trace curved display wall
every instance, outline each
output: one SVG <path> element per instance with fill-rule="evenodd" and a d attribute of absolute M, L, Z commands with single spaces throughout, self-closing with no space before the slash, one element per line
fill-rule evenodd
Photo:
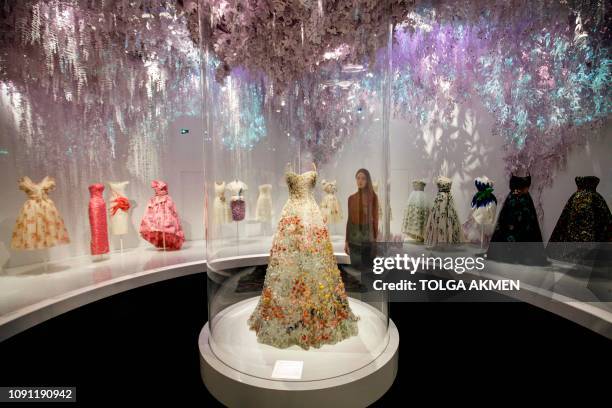
<path fill-rule="evenodd" d="M 429 278 L 521 280 L 521 290 L 506 297 L 531 302 L 612 338 L 612 161 L 609 12 L 599 3 L 571 1 L 479 1 L 437 2 L 281 1 L 29 0 L 7 4 L 0 12 L 0 189 L 0 341 L 58 314 L 119 291 L 189 273 L 206 272 L 209 319 L 199 338 L 204 381 L 214 395 L 231 406 L 250 395 L 290 404 L 293 390 L 312 394 L 313 406 L 335 389 L 347 398 L 373 402 L 393 380 L 397 370 L 397 331 L 389 316 L 389 301 L 436 300 L 437 296 L 412 297 L 371 288 L 373 258 L 397 251 L 421 257 L 482 257 L 487 270 L 456 273 L 445 267 L 418 270 L 417 276 Z"/>

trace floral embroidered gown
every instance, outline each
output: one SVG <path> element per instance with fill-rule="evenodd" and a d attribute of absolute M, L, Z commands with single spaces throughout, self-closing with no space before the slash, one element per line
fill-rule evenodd
<path fill-rule="evenodd" d="M 456 211 L 453 197 L 451 193 L 452 181 L 448 177 L 439 176 L 436 181 L 438 191 L 425 228 L 425 244 L 428 246 L 435 246 L 443 244 L 458 244 L 464 241 L 461 224 Z"/>
<path fill-rule="evenodd" d="M 43 249 L 70 242 L 63 220 L 53 201 L 48 197 L 48 193 L 54 189 L 56 184 L 52 177 L 47 176 L 40 183 L 36 184 L 28 177 L 23 177 L 18 180 L 19 188 L 27 194 L 28 200 L 24 203 L 16 221 L 12 236 L 11 248 L 16 249 Z"/>
<path fill-rule="evenodd" d="M 584 263 L 590 263 L 603 255 L 606 246 L 601 243 L 612 243 L 612 215 L 605 200 L 596 190 L 600 180 L 596 176 L 575 177 L 577 190 L 568 200 L 552 233 L 547 246 L 547 253 L 552 258 L 569 262 Z"/>
<path fill-rule="evenodd" d="M 168 188 L 166 182 L 155 180 L 152 183 L 152 187 L 155 191 L 155 195 L 149 201 L 140 226 L 140 233 L 143 238 L 158 248 L 170 250 L 177 250 L 181 248 L 185 238 L 174 202 L 168 194 Z"/>
<path fill-rule="evenodd" d="M 424 242 L 425 230 L 430 210 L 430 203 L 424 191 L 426 183 L 416 179 L 412 184 L 414 190 L 410 193 L 404 215 L 402 231 L 406 236 L 418 242 Z"/>
<path fill-rule="evenodd" d="M 287 172 L 286 179 L 289 190 L 289 198 L 283 209 L 276 233 L 273 240 L 263 291 L 258 303 L 248 322 L 251 329 L 255 331 L 259 342 L 280 348 L 297 345 L 305 349 L 312 347 L 318 348 L 325 344 L 334 344 L 358 333 L 357 318 L 350 309 L 346 293 L 334 255 L 327 227 L 313 194 L 317 173 L 311 171 L 301 174 Z"/>

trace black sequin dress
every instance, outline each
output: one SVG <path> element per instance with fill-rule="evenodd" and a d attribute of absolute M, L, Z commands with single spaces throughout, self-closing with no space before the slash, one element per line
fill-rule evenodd
<path fill-rule="evenodd" d="M 550 258 L 576 263 L 585 263 L 589 264 L 604 255 L 602 251 L 608 249 L 612 240 L 612 216 L 605 200 L 596 190 L 600 180 L 596 176 L 575 177 L 577 190 L 568 200 L 551 235 L 547 248 L 547 253 Z"/>

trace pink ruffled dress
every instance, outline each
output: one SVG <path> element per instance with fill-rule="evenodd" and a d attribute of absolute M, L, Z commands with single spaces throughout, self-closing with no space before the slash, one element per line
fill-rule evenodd
<path fill-rule="evenodd" d="M 155 180 L 152 183 L 152 187 L 155 191 L 155 196 L 150 199 L 140 225 L 140 233 L 143 238 L 158 248 L 164 248 L 168 250 L 177 250 L 181 248 L 185 238 L 173 200 L 168 194 L 168 188 L 166 182 Z"/>

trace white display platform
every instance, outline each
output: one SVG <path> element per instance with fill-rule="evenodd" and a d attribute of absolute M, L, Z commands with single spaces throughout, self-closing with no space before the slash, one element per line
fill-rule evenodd
<path fill-rule="evenodd" d="M 249 329 L 247 321 L 257 304 L 259 297 L 255 297 L 240 302 L 225 309 L 217 314 L 209 325 L 214 336 L 209 343 L 214 354 L 227 365 L 240 372 L 264 379 L 270 379 L 276 360 L 304 361 L 305 366 L 301 381 L 314 381 L 343 375 L 359 369 L 373 361 L 384 351 L 388 342 L 387 317 L 370 305 L 349 297 L 350 306 L 355 315 L 359 316 L 358 327 L 359 334 L 333 345 L 325 345 L 318 349 L 311 349 L 306 355 L 302 348 L 295 346 L 282 350 L 271 346 L 258 343 L 255 332 Z M 333 353 L 333 359 L 329 358 Z"/>
<path fill-rule="evenodd" d="M 226 406 L 307 407 L 348 407 L 367 406 L 382 396 L 392 384 L 397 373 L 399 336 L 397 329 L 390 319 L 386 331 L 386 317 L 374 307 L 349 297 L 349 303 L 354 313 L 360 317 L 358 335 L 333 345 L 325 345 L 318 349 L 304 350 L 297 346 L 281 349 L 258 343 L 254 332 L 248 329 L 247 320 L 257 303 L 259 297 L 253 297 L 232 305 L 216 315 L 212 323 L 214 339 L 211 335 L 209 322 L 204 326 L 199 338 L 202 377 L 209 391 Z"/>
<path fill-rule="evenodd" d="M 56 261 L 2 269 L 0 273 L 0 341 L 60 314 L 111 295 L 167 279 L 203 272 L 206 264 L 204 260 L 205 241 L 187 241 L 180 251 L 163 252 L 149 246 L 127 249 L 123 253 L 113 252 L 101 261 L 94 261 L 91 256 L 82 256 Z M 577 270 L 574 266 L 556 262 L 544 267 L 537 267 L 489 262 L 489 273 L 470 274 L 477 277 L 496 279 L 521 279 L 522 289 L 516 298 L 571 320 L 607 337 L 612 338 L 612 302 L 598 301 L 589 272 Z M 271 237 L 257 239 L 249 238 L 241 248 L 241 255 L 234 256 L 230 253 L 219 254 L 228 257 L 217 257 L 214 262 L 218 262 L 220 270 L 251 265 L 263 265 L 267 263 Z M 338 264 L 348 263 L 348 257 L 343 253 L 343 241 L 341 236 L 332 236 Z M 445 255 L 417 244 L 405 243 L 404 245 L 427 255 Z M 596 290 L 612 294 L 612 280 L 596 281 Z M 453 255 L 460 253 L 471 255 L 482 252 L 477 246 L 465 245 Z"/>
<path fill-rule="evenodd" d="M 78 256 L 45 263 L 39 263 L 0 269 L 0 342 L 29 328 L 61 314 L 95 301 L 118 293 L 161 281 L 205 271 L 205 240 L 186 241 L 180 251 L 163 251 L 146 244 L 136 248 L 126 248 L 123 252 L 115 251 L 100 257 L 93 257 L 89 255 Z M 267 264 L 272 237 L 261 237 L 257 239 L 251 237 L 243 240 L 240 256 L 231 256 L 232 251 L 227 249 L 218 260 L 225 265 L 236 267 L 247 265 Z M 343 240 L 339 237 L 334 237 L 334 248 L 343 248 Z M 337 254 L 338 262 L 346 262 L 346 256 Z"/>
<path fill-rule="evenodd" d="M 205 271 L 205 241 L 187 241 L 179 251 L 162 251 L 150 246 L 126 249 L 122 252 L 114 252 L 107 255 L 102 260 L 96 261 L 90 256 L 80 256 L 44 264 L 40 263 L 4 269 L 0 273 L 0 341 L 58 315 L 103 298 L 128 290 L 160 281 Z"/>

